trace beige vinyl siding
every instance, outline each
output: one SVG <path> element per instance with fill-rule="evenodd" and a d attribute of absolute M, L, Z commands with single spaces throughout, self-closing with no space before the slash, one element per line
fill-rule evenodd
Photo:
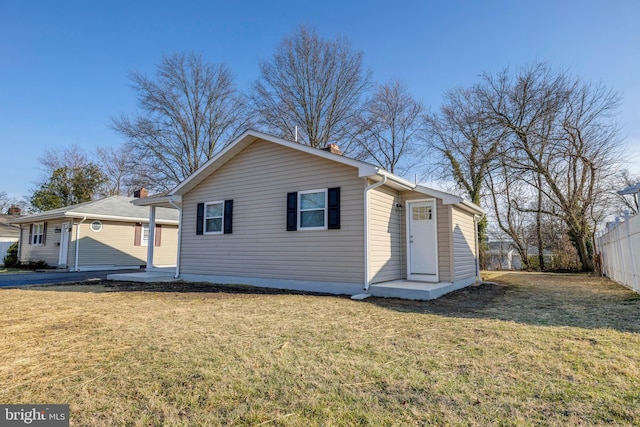
<path fill-rule="evenodd" d="M 78 265 L 80 269 L 86 266 L 101 267 L 130 266 L 134 267 L 146 265 L 147 246 L 134 246 L 135 222 L 101 221 L 103 226 L 101 231 L 95 232 L 90 229 L 92 220 L 88 219 L 80 225 L 80 233 Z M 154 247 L 154 265 L 175 265 L 177 249 L 177 226 L 167 225 L 162 225 L 161 238 L 161 246 Z M 68 265 L 75 266 L 75 242 L 77 221 L 72 232 Z"/>
<path fill-rule="evenodd" d="M 40 223 L 46 222 L 47 226 L 45 241 L 45 245 L 31 245 L 29 241 L 30 233 L 30 223 L 22 224 L 22 228 L 21 241 L 22 239 L 20 262 L 30 262 L 45 261 L 49 266 L 54 267 L 58 266 L 59 254 L 59 245 L 61 237 L 61 232 L 56 233 L 56 229 L 61 229 L 62 222 L 57 221 L 50 221 L 36 222 Z"/>
<path fill-rule="evenodd" d="M 400 202 L 399 193 L 387 187 L 379 187 L 369 191 L 369 231 L 370 265 L 371 283 L 402 279 L 403 242 L 401 226 L 403 214 L 396 209 L 396 204 Z"/>
<path fill-rule="evenodd" d="M 364 283 L 363 230 L 363 200 L 364 180 L 359 178 L 355 168 L 278 145 L 257 140 L 183 197 L 183 222 L 180 272 L 186 274 L 197 274 L 352 283 Z M 286 231 L 286 193 L 328 188 L 341 187 L 341 230 L 308 230 Z M 196 235 L 197 203 L 233 200 L 233 234 Z"/>
<path fill-rule="evenodd" d="M 436 199 L 436 205 L 437 226 L 438 246 L 438 270 L 440 282 L 448 282 L 452 281 L 453 274 L 452 259 L 451 223 L 450 212 L 451 207 L 448 205 L 443 205 L 442 200 L 420 193 L 408 191 L 404 191 L 400 193 L 403 206 L 404 206 L 403 215 L 406 215 L 406 201 L 421 199 Z M 407 278 L 406 267 L 407 269 L 406 237 L 406 217 L 403 216 L 402 227 L 403 250 L 402 273 L 403 278 Z"/>
<path fill-rule="evenodd" d="M 457 208 L 452 207 L 452 224 L 453 252 L 455 263 L 455 281 L 476 276 L 476 252 L 475 241 L 474 222 L 473 215 Z"/>
<path fill-rule="evenodd" d="M 161 233 L 161 246 L 154 246 L 154 257 L 153 264 L 156 266 L 175 266 L 177 262 L 178 232 L 178 226 L 163 224 Z M 146 260 L 146 253 L 145 255 L 145 262 Z"/>

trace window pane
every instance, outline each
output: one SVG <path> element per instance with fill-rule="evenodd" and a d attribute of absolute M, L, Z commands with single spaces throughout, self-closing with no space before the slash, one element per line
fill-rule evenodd
<path fill-rule="evenodd" d="M 222 218 L 215 218 L 211 219 L 206 219 L 205 224 L 206 222 L 206 232 L 220 232 L 222 229 L 221 224 L 222 226 Z"/>
<path fill-rule="evenodd" d="M 422 207 L 414 207 L 412 208 L 413 218 L 411 218 L 415 221 L 422 221 L 431 220 L 432 218 L 432 208 L 430 207 L 424 206 Z"/>
<path fill-rule="evenodd" d="M 141 244 L 142 246 L 146 246 L 148 245 L 149 231 L 149 225 L 143 224 L 142 227 L 142 233 Z"/>
<path fill-rule="evenodd" d="M 223 212 L 223 208 L 222 203 L 217 203 L 219 204 L 215 204 L 207 205 L 206 210 L 206 216 L 207 218 L 216 217 L 221 217 Z"/>
<path fill-rule="evenodd" d="M 317 193 L 306 193 L 300 195 L 300 210 L 315 209 L 324 209 L 325 205 L 325 192 L 319 192 Z"/>
<path fill-rule="evenodd" d="M 304 211 L 300 213 L 301 217 L 301 228 L 312 227 L 324 227 L 324 218 L 325 210 L 315 210 L 313 211 Z"/>

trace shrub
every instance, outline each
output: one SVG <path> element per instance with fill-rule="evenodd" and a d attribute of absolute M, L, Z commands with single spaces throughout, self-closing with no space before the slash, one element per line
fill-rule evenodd
<path fill-rule="evenodd" d="M 18 242 L 16 242 L 11 245 L 7 251 L 7 255 L 3 259 L 3 263 L 5 267 L 12 268 L 16 268 L 20 266 L 20 262 L 17 255 L 18 249 Z"/>
<path fill-rule="evenodd" d="M 25 263 L 20 263 L 20 268 L 31 270 L 46 269 L 52 268 L 43 260 L 39 260 L 37 261 L 29 261 Z"/>

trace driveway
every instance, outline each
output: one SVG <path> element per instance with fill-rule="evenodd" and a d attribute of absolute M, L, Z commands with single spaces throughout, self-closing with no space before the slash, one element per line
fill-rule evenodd
<path fill-rule="evenodd" d="M 79 272 L 58 272 L 54 271 L 10 274 L 0 274 L 0 288 L 39 284 L 52 284 L 70 282 L 79 282 L 89 280 L 106 280 L 107 275 L 115 273 L 140 272 L 144 270 L 136 269 L 138 270 L 118 270 Z"/>

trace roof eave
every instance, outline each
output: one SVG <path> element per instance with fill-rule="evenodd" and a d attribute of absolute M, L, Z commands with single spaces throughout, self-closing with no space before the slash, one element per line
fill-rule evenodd
<path fill-rule="evenodd" d="M 366 177 L 378 174 L 379 168 L 364 162 L 339 155 L 295 142 L 276 137 L 254 130 L 248 130 L 212 158 L 168 193 L 168 195 L 183 195 L 199 184 L 205 179 L 246 147 L 259 139 L 265 140 L 286 147 L 319 157 L 338 162 L 358 169 L 360 177 Z"/>
<path fill-rule="evenodd" d="M 369 167 L 364 167 L 359 170 L 360 177 L 364 177 L 378 183 L 386 177 L 388 182 L 384 185 L 397 190 L 401 191 L 404 190 L 415 190 L 416 185 L 407 180 L 380 168 L 369 165 L 366 165 Z"/>
<path fill-rule="evenodd" d="M 176 206 L 181 206 L 182 202 L 182 196 L 177 194 L 158 197 L 151 197 L 133 200 L 131 203 L 136 206 L 148 206 L 163 207 L 172 209 L 176 209 Z"/>
<path fill-rule="evenodd" d="M 82 219 L 86 218 L 98 220 L 105 220 L 123 222 L 149 222 L 149 217 L 127 217 L 119 216 L 77 212 L 65 212 L 64 214 L 46 215 L 44 214 L 25 217 L 9 222 L 13 224 L 22 224 L 33 223 L 57 219 L 61 220 L 70 219 Z M 156 219 L 156 223 L 161 224 L 176 225 L 180 222 L 178 220 Z"/>

